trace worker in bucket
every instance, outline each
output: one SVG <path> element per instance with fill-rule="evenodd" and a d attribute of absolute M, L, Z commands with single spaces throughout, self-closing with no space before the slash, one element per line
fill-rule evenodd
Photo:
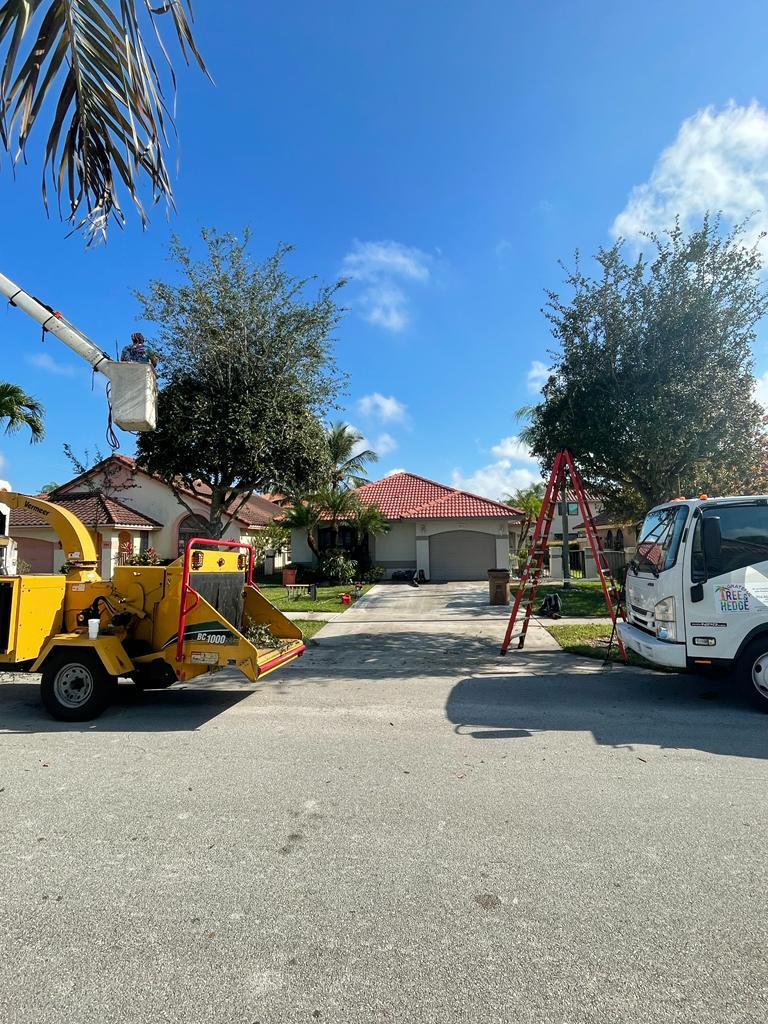
<path fill-rule="evenodd" d="M 145 338 L 141 332 L 134 332 L 131 336 L 131 343 L 123 348 L 121 356 L 121 361 L 126 362 L 151 363 L 155 367 L 157 363 L 157 354 L 147 346 Z"/>

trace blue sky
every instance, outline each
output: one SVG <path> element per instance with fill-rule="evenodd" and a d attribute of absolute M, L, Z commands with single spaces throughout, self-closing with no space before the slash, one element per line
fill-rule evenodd
<path fill-rule="evenodd" d="M 758 209 L 756 228 L 768 221 L 768 82 L 765 66 L 768 14 L 762 2 L 539 3 L 441 0 L 270 4 L 231 0 L 220 6 L 198 0 L 197 37 L 216 84 L 191 69 L 179 74 L 177 214 L 154 210 L 147 232 L 129 210 L 127 229 L 112 231 L 108 245 L 89 250 L 41 207 L 38 165 L 1 170 L 0 270 L 57 308 L 111 352 L 137 327 L 132 288 L 167 273 L 165 250 L 172 229 L 191 242 L 204 224 L 235 231 L 252 226 L 255 256 L 267 255 L 279 240 L 293 243 L 292 269 L 331 280 L 344 271 L 351 277 L 343 298 L 350 309 L 338 333 L 337 360 L 351 376 L 344 417 L 361 429 L 382 454 L 376 476 L 398 467 L 495 496 L 538 475 L 517 438 L 516 408 L 532 399 L 551 341 L 541 309 L 545 289 L 560 286 L 558 260 L 608 244 L 619 229 L 632 239 L 645 227 L 661 227 L 678 211 L 693 224 L 706 206 L 722 207 L 735 219 Z M 23 436 L 0 438 L 1 475 L 26 491 L 71 475 L 61 445 L 105 448 L 105 402 L 85 367 L 53 338 L 41 345 L 38 328 L 15 310 L 0 311 L 5 378 L 19 383 L 45 402 L 48 439 L 32 448 Z M 768 367 L 768 353 L 760 342 L 755 355 L 760 374 Z M 131 435 L 121 435 L 124 452 L 133 450 Z"/>

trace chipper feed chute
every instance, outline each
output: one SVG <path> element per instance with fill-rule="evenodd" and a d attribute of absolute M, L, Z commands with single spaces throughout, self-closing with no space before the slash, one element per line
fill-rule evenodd
<path fill-rule="evenodd" d="M 235 667 L 253 681 L 295 658 L 305 650 L 300 629 L 276 609 L 252 583 L 252 548 L 238 543 L 198 539 L 190 542 L 183 558 L 166 569 L 165 593 L 154 614 L 152 646 L 181 679 L 188 679 L 206 672 Z M 123 578 L 130 570 L 126 568 L 116 570 L 115 583 L 124 588 Z M 156 653 L 146 658 L 136 657 L 137 664 L 158 657 Z"/>

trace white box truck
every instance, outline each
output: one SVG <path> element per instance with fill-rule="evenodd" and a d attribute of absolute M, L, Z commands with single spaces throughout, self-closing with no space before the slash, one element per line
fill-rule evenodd
<path fill-rule="evenodd" d="M 739 496 L 709 499 L 703 496 L 693 500 L 676 500 L 652 509 L 644 521 L 635 555 L 628 567 L 626 585 L 627 622 L 617 625 L 623 644 L 651 662 L 673 668 L 708 666 L 725 668 L 740 679 L 759 707 L 768 712 L 768 496 Z"/>

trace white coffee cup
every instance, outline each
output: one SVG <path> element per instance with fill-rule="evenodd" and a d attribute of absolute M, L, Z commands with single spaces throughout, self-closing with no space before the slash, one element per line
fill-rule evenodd
<path fill-rule="evenodd" d="M 88 620 L 88 634 L 90 639 L 95 639 L 98 637 L 100 624 L 100 619 L 95 618 Z"/>

